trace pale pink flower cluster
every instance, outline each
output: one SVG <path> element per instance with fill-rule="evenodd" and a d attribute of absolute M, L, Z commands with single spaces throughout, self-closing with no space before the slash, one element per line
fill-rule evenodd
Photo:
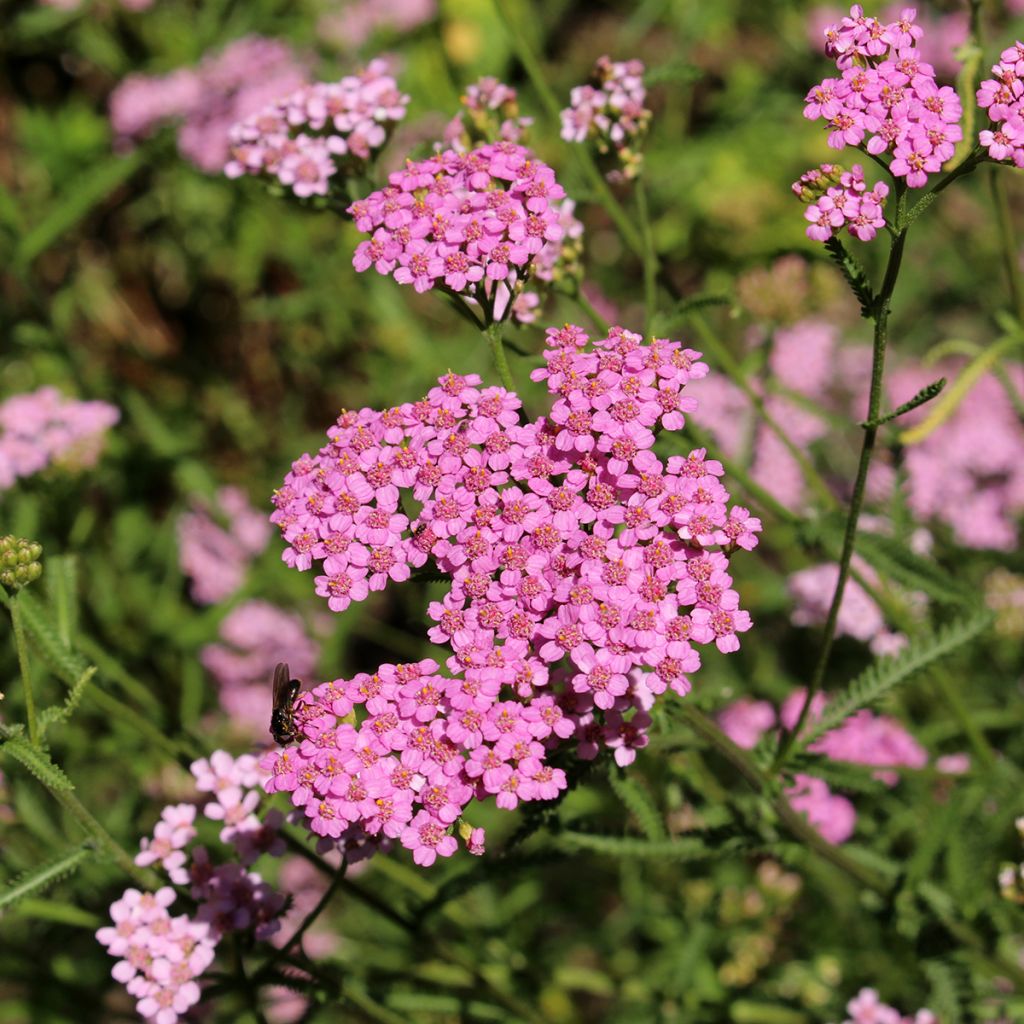
<path fill-rule="evenodd" d="M 638 149 L 647 132 L 653 113 L 645 108 L 646 90 L 643 80 L 644 64 L 636 59 L 620 62 L 612 61 L 606 54 L 595 62 L 591 82 L 573 88 L 570 94 L 570 105 L 561 112 L 561 137 L 567 141 L 579 143 L 591 142 L 600 154 L 614 156 L 618 166 L 606 174 L 611 181 L 634 179 L 642 170 L 642 156 Z"/>
<path fill-rule="evenodd" d="M 169 885 L 149 894 L 130 887 L 110 908 L 113 925 L 99 929 L 97 939 L 117 961 L 111 973 L 137 1000 L 138 1015 L 157 1024 L 173 1024 L 201 999 L 200 977 L 213 962 L 220 937 L 229 932 L 250 932 L 258 941 L 271 937 L 279 928 L 286 900 L 247 868 L 264 852 L 279 857 L 286 849 L 278 831 L 284 817 L 272 810 L 262 822 L 257 815 L 262 777 L 255 758 L 249 755 L 236 759 L 219 750 L 209 758 L 194 762 L 191 769 L 199 792 L 211 794 L 203 809 L 206 817 L 222 823 L 220 842 L 231 845 L 231 860 L 214 864 L 206 847 L 194 847 L 187 855 L 186 848 L 197 836 L 195 804 L 182 804 L 165 807 L 152 837 L 143 839 L 135 863 L 163 870 L 176 886 L 188 886 L 197 911 L 172 917 L 168 909 L 177 897 Z"/>
<path fill-rule="evenodd" d="M 337 612 L 432 561 L 452 581 L 445 597 L 429 606 L 432 642 L 450 647 L 444 675 L 435 661 L 381 666 L 376 673 L 323 684 L 301 698 L 296 713 L 303 742 L 266 758 L 270 791 L 287 790 L 316 834 L 337 839 L 368 835 L 398 838 L 422 865 L 456 850 L 450 828 L 471 800 L 492 797 L 507 811 L 522 801 L 553 799 L 566 785 L 565 774 L 547 759 L 570 738 L 584 760 L 609 747 L 620 765 L 629 764 L 646 743 L 652 703 L 669 688 L 684 696 L 701 661 L 694 644 L 715 644 L 724 654 L 739 649 L 738 634 L 751 626 L 727 571 L 732 552 L 755 547 L 760 523 L 740 507 L 729 508 L 720 465 L 700 450 L 662 462 L 653 452 L 656 429 L 679 430 L 694 404 L 681 393 L 689 380 L 707 372 L 695 351 L 614 328 L 592 346 L 580 327 L 549 329 L 544 368 L 533 372 L 556 398 L 550 414 L 524 426 L 517 395 L 450 373 L 421 401 L 385 411 L 343 412 L 318 456 L 299 459 L 276 496 L 274 519 L 289 545 L 284 560 L 302 570 L 322 561 L 317 589 Z M 421 510 L 410 522 L 401 496 L 410 494 Z M 358 707 L 364 716 L 358 725 L 343 720 Z M 467 832 L 471 847 L 482 847 L 482 835 Z"/>
<path fill-rule="evenodd" d="M 921 769 L 928 763 L 927 751 L 893 718 L 861 710 L 811 744 L 808 749 L 832 760 L 877 767 L 874 776 L 889 787 L 898 783 L 898 768 Z M 853 834 L 857 813 L 852 803 L 844 797 L 833 793 L 824 780 L 798 773 L 786 794 L 794 808 L 804 813 L 825 839 L 834 844 L 845 842 Z M 770 702 L 744 697 L 724 709 L 717 718 L 721 728 L 739 746 L 750 750 L 779 723 L 789 730 L 796 726 L 807 692 L 801 689 L 790 694 L 777 715 Z M 819 693 L 813 698 L 807 721 L 812 724 L 820 718 L 827 705 L 826 695 Z"/>
<path fill-rule="evenodd" d="M 346 76 L 336 82 L 322 82 L 302 87 L 268 105 L 230 128 L 230 157 L 224 165 L 224 172 L 230 179 L 252 174 L 266 177 L 287 188 L 299 198 L 328 195 L 333 177 L 365 168 L 386 142 L 393 126 L 404 118 L 409 97 L 400 91 L 385 59 L 375 59 L 357 74 Z"/>
<path fill-rule="evenodd" d="M 880 655 L 894 654 L 906 644 L 906 636 L 887 629 L 882 611 L 856 579 L 849 579 L 845 587 L 836 625 L 836 636 L 850 636 L 868 645 L 873 654 Z M 791 619 L 795 625 L 806 627 L 820 626 L 825 623 L 838 577 L 838 567 L 833 562 L 809 567 L 791 574 L 787 581 L 787 588 L 795 604 Z M 877 580 L 877 574 L 861 559 L 854 555 L 853 567 L 872 584 Z"/>
<path fill-rule="evenodd" d="M 993 78 L 983 81 L 976 92 L 979 107 L 987 110 L 992 125 L 979 133 L 979 143 L 987 149 L 990 158 L 997 161 L 1011 160 L 1017 167 L 1024 167 L 1024 42 L 1017 41 L 1014 46 L 1002 51 L 999 62 L 992 67 Z"/>
<path fill-rule="evenodd" d="M 536 159 L 528 149 L 511 142 L 490 143 L 464 154 L 451 149 L 419 162 L 411 162 L 389 176 L 389 186 L 348 207 L 358 229 L 372 237 L 358 245 L 352 263 L 360 273 L 371 268 L 421 292 L 441 287 L 487 307 L 497 319 L 505 312 L 517 283 L 525 277 L 531 263 L 546 243 L 560 241 L 563 235 L 558 204 L 565 194 L 550 167 Z"/>
<path fill-rule="evenodd" d="M 76 470 L 93 466 L 99 458 L 106 431 L 119 421 L 120 413 L 116 407 L 101 401 L 80 401 L 68 398 L 54 387 L 43 387 L 33 392 L 15 395 L 0 404 L 0 492 L 12 488 L 18 479 L 32 476 L 50 467 Z"/>
<path fill-rule="evenodd" d="M 999 869 L 998 882 L 1000 892 L 1003 898 L 1019 904 L 1024 904 L 1024 859 L 1019 863 L 1004 863 Z M 1024 816 L 1016 818 L 1015 825 L 1019 838 L 1024 842 Z"/>
<path fill-rule="evenodd" d="M 890 24 L 865 15 L 861 5 L 853 5 L 848 16 L 825 29 L 826 53 L 835 59 L 840 78 L 827 78 L 806 94 L 804 116 L 812 120 L 822 119 L 829 130 L 828 146 L 839 150 L 852 145 L 877 158 L 889 153 L 888 168 L 895 177 L 903 177 L 909 187 L 921 187 L 953 154 L 955 145 L 962 137 L 960 100 L 954 88 L 937 85 L 934 67 L 924 60 L 916 45 L 923 32 L 915 22 L 916 11 L 907 8 Z"/>
<path fill-rule="evenodd" d="M 309 637 L 301 618 L 263 601 L 253 600 L 242 604 L 230 612 L 220 625 L 220 642 L 204 646 L 199 656 L 203 666 L 217 680 L 219 701 L 233 723 L 261 738 L 266 735 L 271 709 L 270 683 L 277 662 L 288 662 L 293 678 L 305 679 L 313 674 L 319 653 L 319 645 Z"/>
<path fill-rule="evenodd" d="M 988 548 L 1012 552 L 1019 542 L 1019 521 L 1024 509 L 1024 427 L 1006 388 L 1024 395 L 1024 367 L 1019 363 L 1003 363 L 1004 379 L 992 373 L 981 375 L 951 415 L 921 440 L 907 445 L 903 455 L 908 504 L 919 520 L 935 519 L 951 528 L 955 541 L 967 548 Z M 954 380 L 963 370 L 963 362 L 935 366 L 912 366 L 896 369 L 887 383 L 893 403 L 905 402 L 923 386 L 942 375 Z M 921 422 L 935 408 L 928 404 L 900 420 L 909 427 Z"/>
<path fill-rule="evenodd" d="M 877 991 L 864 987 L 846 1006 L 846 1011 L 849 1016 L 842 1024 L 938 1024 L 938 1020 L 932 1012 L 926 1009 L 919 1010 L 912 1016 L 904 1016 L 898 1010 L 880 1001 Z"/>
<path fill-rule="evenodd" d="M 792 186 L 792 191 L 808 205 L 804 218 L 810 223 L 805 232 L 810 239 L 823 242 L 838 234 L 844 228 L 861 241 L 870 241 L 886 224 L 883 208 L 889 189 L 883 182 L 879 182 L 868 192 L 862 166 L 856 163 L 848 172 L 837 165 L 823 164 L 818 168 L 806 172 Z"/>
<path fill-rule="evenodd" d="M 308 77 L 305 70 L 285 43 L 257 36 L 249 36 L 233 41 L 219 53 L 206 56 L 196 68 L 181 68 L 162 76 L 133 74 L 124 79 L 110 96 L 110 116 L 112 126 L 122 145 L 145 138 L 167 121 L 180 121 L 177 138 L 180 154 L 208 174 L 222 169 L 229 155 L 229 131 L 234 124 L 257 111 L 276 98 L 297 89 Z"/>
<path fill-rule="evenodd" d="M 329 42 L 345 50 L 357 49 L 367 42 L 375 32 L 388 31 L 397 34 L 406 34 L 435 17 L 437 10 L 437 0 L 354 0 L 354 2 L 345 2 L 340 10 L 326 13 L 319 21 L 317 27 L 320 35 Z"/>
<path fill-rule="evenodd" d="M 264 515 L 252 507 L 243 491 L 236 487 L 222 487 L 217 492 L 212 507 L 198 497 L 193 498 L 191 509 L 180 516 L 178 522 L 179 564 L 184 575 L 191 580 L 190 595 L 199 604 L 213 604 L 225 599 L 242 587 L 249 564 L 266 547 L 271 531 Z"/>
<path fill-rule="evenodd" d="M 38 0 L 38 4 L 66 11 L 75 11 L 82 5 L 83 0 Z M 153 5 L 154 0 L 120 0 L 120 6 L 126 10 L 133 12 L 140 12 L 146 10 Z"/>
<path fill-rule="evenodd" d="M 443 136 L 444 147 L 467 153 L 475 144 L 503 141 L 519 143 L 525 141 L 527 131 L 533 122 L 532 118 L 520 116 L 516 89 L 488 75 L 468 87 L 461 99 L 462 108 L 446 127 Z"/>

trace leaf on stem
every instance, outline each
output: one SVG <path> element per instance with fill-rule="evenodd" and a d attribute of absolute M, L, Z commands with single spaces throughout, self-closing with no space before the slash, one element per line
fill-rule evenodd
<path fill-rule="evenodd" d="M 625 775 L 617 766 L 613 766 L 609 773 L 609 781 L 612 789 L 636 820 L 648 840 L 665 840 L 667 835 L 661 815 L 650 796 L 634 777 Z"/>
<path fill-rule="evenodd" d="M 986 610 L 946 626 L 936 634 L 912 641 L 897 656 L 879 658 L 831 700 L 821 717 L 798 740 L 794 753 L 804 750 L 824 734 L 836 728 L 858 711 L 876 703 L 897 687 L 908 681 L 918 672 L 973 640 L 991 626 L 993 615 Z"/>
<path fill-rule="evenodd" d="M 931 560 L 916 554 L 903 542 L 894 538 L 870 532 L 863 532 L 858 535 L 856 545 L 858 553 L 877 570 L 885 576 L 912 591 L 922 591 L 939 604 L 975 607 L 977 603 L 977 595 L 963 586 L 952 576 Z"/>
<path fill-rule="evenodd" d="M 78 706 L 88 684 L 97 671 L 96 666 L 89 666 L 72 686 L 63 704 L 50 707 L 43 710 L 40 715 L 40 731 L 43 736 L 50 725 L 67 722 Z"/>
<path fill-rule="evenodd" d="M 947 383 L 946 378 L 943 377 L 923 387 L 909 400 L 891 412 L 877 419 L 869 421 L 862 421 L 859 425 L 864 428 L 876 428 L 901 416 L 923 405 L 939 395 Z"/>
<path fill-rule="evenodd" d="M 72 782 L 63 771 L 52 760 L 46 750 L 32 745 L 24 735 L 19 734 L 8 737 L 0 747 L 0 751 L 4 752 L 20 763 L 49 790 L 69 792 L 74 789 Z"/>
<path fill-rule="evenodd" d="M 85 860 L 89 859 L 94 853 L 90 844 L 82 844 L 71 849 L 49 863 L 29 869 L 14 879 L 4 890 L 0 891 L 0 911 L 8 911 L 22 900 L 40 894 L 75 872 Z"/>
<path fill-rule="evenodd" d="M 875 313 L 876 298 L 865 270 L 852 254 L 848 252 L 840 239 L 833 235 L 824 243 L 827 252 L 840 271 L 850 287 L 860 306 L 862 318 L 871 319 Z"/>

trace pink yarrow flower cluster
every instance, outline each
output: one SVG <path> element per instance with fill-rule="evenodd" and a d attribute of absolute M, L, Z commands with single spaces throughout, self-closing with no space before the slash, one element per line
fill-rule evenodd
<path fill-rule="evenodd" d="M 662 462 L 653 452 L 656 429 L 679 429 L 694 405 L 682 392 L 688 380 L 707 372 L 697 353 L 671 341 L 650 341 L 617 327 L 593 345 L 578 326 L 548 330 L 545 367 L 533 373 L 555 397 L 550 415 L 523 425 L 519 398 L 499 387 L 480 388 L 478 377 L 449 374 L 422 401 L 381 412 L 343 413 L 318 456 L 299 459 L 276 496 L 274 519 L 289 545 L 284 560 L 302 570 L 322 561 L 317 589 L 337 612 L 432 560 L 452 581 L 446 596 L 428 606 L 431 640 L 450 649 L 443 673 L 436 661 L 382 666 L 376 673 L 324 684 L 301 697 L 296 711 L 303 742 L 266 758 L 270 791 L 287 790 L 315 833 L 332 838 L 355 834 L 398 838 L 422 865 L 455 851 L 451 827 L 472 800 L 492 797 L 506 811 L 523 801 L 553 799 L 566 785 L 565 773 L 549 760 L 570 739 L 583 760 L 609 748 L 620 765 L 629 764 L 647 741 L 651 705 L 668 689 L 685 696 L 701 660 L 695 645 L 714 643 L 724 653 L 735 651 L 750 622 L 727 573 L 732 552 L 755 547 L 761 523 L 739 507 L 728 508 L 721 467 L 700 450 Z M 412 522 L 402 511 L 402 491 L 422 506 Z"/>
<path fill-rule="evenodd" d="M 939 1024 L 935 1014 L 926 1009 L 919 1010 L 912 1016 L 905 1016 L 893 1007 L 881 1002 L 877 990 L 864 988 L 846 1005 L 846 1011 L 849 1016 L 842 1024 Z"/>
<path fill-rule="evenodd" d="M 409 97 L 401 93 L 385 59 L 375 59 L 357 74 L 345 76 L 340 81 L 304 86 L 265 107 L 230 128 L 230 156 L 223 169 L 230 179 L 252 174 L 266 177 L 290 190 L 296 197 L 327 196 L 334 176 L 365 167 L 386 142 L 393 126 L 404 118 Z"/>
<path fill-rule="evenodd" d="M 562 231 L 561 239 L 547 241 L 537 254 L 530 269 L 530 286 L 518 292 L 512 304 L 511 315 L 518 323 L 533 323 L 537 319 L 545 299 L 556 285 L 579 287 L 582 281 L 583 225 L 575 216 L 575 201 L 565 198 L 557 207 L 559 225 Z"/>
<path fill-rule="evenodd" d="M 955 143 L 962 139 L 960 99 L 953 88 L 937 85 L 934 67 L 923 59 L 916 45 L 923 32 L 915 23 L 915 10 L 906 8 L 895 22 L 886 24 L 864 14 L 861 5 L 853 5 L 848 16 L 825 29 L 826 51 L 836 62 L 839 78 L 826 78 L 806 95 L 804 117 L 824 121 L 829 130 L 828 145 L 834 149 L 856 146 L 877 158 L 889 153 L 888 167 L 893 176 L 904 178 L 908 187 L 921 187 L 953 155 Z"/>
<path fill-rule="evenodd" d="M 1018 167 L 1024 167 L 1024 43 L 1019 41 L 1001 53 L 999 62 L 992 67 L 993 78 L 983 81 L 977 91 L 977 102 L 981 108 L 987 110 L 991 125 L 979 133 L 979 143 L 986 148 L 991 159 L 998 161 L 1011 161 Z"/>
<path fill-rule="evenodd" d="M 511 142 L 490 143 L 465 154 L 449 150 L 390 174 L 388 187 L 352 204 L 348 210 L 360 230 L 372 237 L 358 245 L 352 263 L 360 273 L 371 268 L 421 292 L 439 287 L 486 306 L 500 319 L 518 282 L 524 278 L 533 259 L 547 243 L 562 239 L 558 203 L 565 195 L 551 168 L 536 159 L 526 148 Z"/>
<path fill-rule="evenodd" d="M 138 1015 L 157 1024 L 173 1024 L 201 999 L 200 978 L 214 961 L 219 940 L 230 932 L 250 932 L 258 941 L 271 937 L 279 928 L 286 900 L 248 868 L 264 852 L 279 857 L 286 849 L 278 831 L 284 817 L 271 810 L 262 821 L 257 815 L 262 775 L 255 758 L 249 755 L 236 759 L 219 750 L 209 758 L 194 762 L 191 769 L 199 792 L 211 794 L 203 809 L 206 818 L 221 822 L 220 841 L 229 845 L 231 860 L 214 864 L 207 848 L 199 845 L 186 854 L 186 847 L 197 837 L 195 804 L 166 806 L 151 838 L 143 839 L 136 864 L 161 868 L 175 885 L 189 887 L 189 894 L 198 906 L 194 914 L 171 915 L 169 909 L 177 897 L 171 885 L 148 894 L 130 887 L 111 907 L 112 925 L 97 930 L 97 939 L 117 961 L 111 973 L 137 1000 Z"/>
<path fill-rule="evenodd" d="M 33 392 L 12 396 L 0 404 L 0 492 L 12 488 L 18 479 L 32 476 L 50 467 L 76 470 L 91 467 L 98 460 L 106 431 L 119 421 L 120 413 L 116 407 L 101 401 L 79 401 L 65 397 L 54 387 L 43 387 Z"/>
<path fill-rule="evenodd" d="M 276 40 L 249 35 L 233 42 L 218 53 L 206 56 L 196 68 L 180 68 L 165 75 L 130 74 L 116 88 L 110 98 L 110 121 L 122 147 L 150 135 L 165 121 L 179 121 L 178 148 L 182 155 L 206 173 L 220 172 L 228 158 L 229 132 L 232 125 L 303 84 L 308 75 L 289 47 Z"/>
<path fill-rule="evenodd" d="M 177 526 L 179 549 L 179 564 L 184 575 L 191 580 L 190 595 L 199 604 L 214 604 L 228 597 L 242 586 L 249 565 L 255 557 L 263 551 L 272 531 L 264 515 L 252 507 L 243 491 L 236 487 L 222 487 L 217 492 L 212 506 L 198 497 L 193 499 L 191 509 L 180 516 Z"/>
<path fill-rule="evenodd" d="M 809 223 L 806 233 L 809 238 L 818 241 L 825 241 L 841 232 L 844 228 L 861 241 L 870 241 L 886 224 L 883 208 L 889 190 L 886 184 L 878 182 L 868 191 L 862 166 L 857 164 L 847 171 L 837 165 L 824 164 L 805 173 L 792 186 L 794 193 L 809 206 L 804 217 Z"/>
<path fill-rule="evenodd" d="M 570 94 L 570 106 L 561 112 L 561 137 L 567 141 L 593 144 L 601 155 L 613 157 L 617 165 L 606 174 L 610 181 L 620 181 L 636 178 L 642 168 L 642 155 L 639 148 L 647 132 L 653 113 L 645 108 L 646 92 L 643 80 L 644 64 L 638 60 L 615 62 L 606 55 L 596 61 L 590 83 L 574 87 Z"/>
<path fill-rule="evenodd" d="M 263 601 L 254 600 L 238 605 L 221 623 L 219 631 L 220 642 L 204 646 L 199 654 L 203 666 L 216 680 L 221 705 L 232 723 L 262 739 L 266 734 L 270 713 L 270 682 L 277 662 L 287 662 L 294 678 L 305 679 L 313 675 L 320 647 L 308 634 L 301 617 Z"/>

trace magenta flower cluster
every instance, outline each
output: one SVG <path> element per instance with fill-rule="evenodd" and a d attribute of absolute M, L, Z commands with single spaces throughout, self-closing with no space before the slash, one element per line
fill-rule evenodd
<path fill-rule="evenodd" d="M 194 68 L 181 68 L 164 75 L 129 74 L 115 89 L 109 101 L 112 128 L 123 145 L 150 136 L 160 124 L 170 121 L 180 121 L 177 139 L 181 155 L 207 173 L 219 172 L 228 158 L 229 132 L 231 126 L 284 94 L 290 93 L 306 81 L 306 72 L 291 50 L 280 41 L 251 35 L 232 42 L 219 53 L 208 55 Z"/>
<path fill-rule="evenodd" d="M 264 514 L 253 508 L 244 492 L 238 487 L 222 487 L 216 493 L 214 503 L 209 503 L 198 497 L 193 498 L 190 510 L 181 514 L 177 524 L 180 569 L 191 580 L 190 591 L 192 599 L 201 604 L 214 604 L 227 598 L 242 586 L 249 566 L 253 559 L 263 551 L 270 537 L 271 529 Z"/>
<path fill-rule="evenodd" d="M 308 678 L 313 674 L 319 654 L 319 645 L 308 635 L 301 617 L 259 599 L 240 604 L 226 616 L 219 627 L 219 642 L 205 645 L 199 654 L 202 665 L 217 681 L 219 700 L 232 725 L 261 738 L 265 737 L 268 721 L 268 683 L 278 662 L 285 660 L 296 678 Z"/>
<path fill-rule="evenodd" d="M 750 623 L 728 574 L 730 553 L 755 546 L 761 523 L 739 507 L 728 508 L 721 467 L 699 450 L 663 461 L 653 451 L 656 430 L 678 430 L 695 404 L 682 393 L 687 381 L 707 372 L 692 349 L 615 328 L 593 345 L 579 327 L 548 330 L 545 367 L 533 372 L 555 397 L 550 415 L 522 425 L 520 400 L 500 387 L 478 388 L 478 377 L 444 376 L 424 400 L 385 411 L 344 412 L 318 456 L 299 459 L 276 496 L 274 518 L 288 543 L 285 561 L 302 570 L 322 561 L 317 589 L 337 612 L 432 561 L 452 581 L 446 596 L 429 606 L 431 641 L 451 648 L 444 675 L 434 661 L 395 666 L 317 687 L 300 708 L 302 744 L 266 758 L 271 790 L 288 790 L 318 835 L 362 834 L 398 837 L 423 864 L 455 850 L 447 830 L 471 800 L 495 796 L 501 808 L 554 797 L 567 781 L 548 759 L 566 740 L 575 739 L 578 757 L 590 759 L 606 746 L 623 766 L 647 743 L 651 705 L 667 688 L 685 696 L 701 658 L 693 645 L 714 643 L 721 652 L 734 652 Z M 421 506 L 415 519 L 403 512 L 403 492 Z"/>
<path fill-rule="evenodd" d="M 928 1009 L 920 1009 L 912 1016 L 905 1016 L 893 1007 L 882 1002 L 876 989 L 864 988 L 859 991 L 858 995 L 849 1001 L 845 1009 L 849 1016 L 842 1024 L 938 1024 L 938 1018 Z"/>
<path fill-rule="evenodd" d="M 372 237 L 358 245 L 352 263 L 359 272 L 373 269 L 421 292 L 440 287 L 484 305 L 500 318 L 517 283 L 523 279 L 531 262 L 546 243 L 562 238 L 557 202 L 566 195 L 549 167 L 535 158 L 527 149 L 510 141 L 484 145 L 466 154 L 448 150 L 420 162 L 411 162 L 389 176 L 389 186 L 348 207 L 358 229 Z"/>
<path fill-rule="evenodd" d="M 261 941 L 277 932 L 286 901 L 248 867 L 263 853 L 279 856 L 286 850 L 278 830 L 283 818 L 278 811 L 270 811 L 262 822 L 257 814 L 262 776 L 255 758 L 247 754 L 237 759 L 220 750 L 207 759 L 194 762 L 191 768 L 199 792 L 211 794 L 203 809 L 206 817 L 221 823 L 220 840 L 231 848 L 230 860 L 215 864 L 204 845 L 185 850 L 196 837 L 196 805 L 186 803 L 165 807 L 152 837 L 143 839 L 136 864 L 162 869 L 176 886 L 186 887 L 197 908 L 194 913 L 171 916 L 169 909 L 177 895 L 170 885 L 148 894 L 130 887 L 111 907 L 112 925 L 97 930 L 97 939 L 117 961 L 111 973 L 137 1001 L 137 1013 L 156 1024 L 173 1024 L 201 999 L 200 978 L 215 959 L 217 945 L 225 934 L 245 931 Z"/>
<path fill-rule="evenodd" d="M 922 769 L 928 762 L 927 752 L 897 720 L 862 709 L 811 744 L 808 749 L 829 759 L 874 767 L 874 777 L 890 787 L 898 783 L 898 768 Z M 794 808 L 804 813 L 810 822 L 829 843 L 838 844 L 850 839 L 856 824 L 856 809 L 848 799 L 833 792 L 824 780 L 805 774 L 796 774 L 786 796 Z M 718 720 L 724 732 L 739 746 L 749 750 L 779 724 L 790 730 L 795 727 L 806 697 L 806 690 L 800 689 L 789 695 L 778 713 L 769 702 L 743 697 L 722 711 Z M 818 721 L 827 705 L 827 698 L 819 692 L 812 700 L 808 722 Z M 960 763 L 950 762 L 951 767 L 962 770 Z"/>
<path fill-rule="evenodd" d="M 1018 41 L 1001 53 L 999 62 L 992 67 L 993 78 L 983 81 L 977 91 L 977 102 L 980 107 L 987 110 L 992 125 L 979 133 L 979 140 L 993 160 L 1000 161 L 1010 160 L 1018 167 L 1024 167 L 1024 43 Z"/>
<path fill-rule="evenodd" d="M 836 165 L 824 164 L 820 168 L 807 171 L 792 187 L 794 193 L 809 205 L 804 215 L 809 224 L 806 233 L 809 238 L 818 241 L 826 241 L 844 229 L 861 241 L 870 241 L 886 224 L 883 208 L 889 189 L 885 183 L 877 182 L 869 192 L 866 184 L 862 166 L 857 164 L 847 171 Z"/>
<path fill-rule="evenodd" d="M 373 60 L 358 74 L 343 77 L 340 81 L 303 86 L 230 128 L 230 158 L 223 167 L 227 176 L 260 175 L 271 179 L 301 198 L 327 195 L 333 178 L 346 171 L 362 169 L 385 143 L 393 126 L 404 118 L 409 97 L 401 93 L 385 59 Z"/>
<path fill-rule="evenodd" d="M 116 407 L 101 401 L 80 401 L 68 398 L 54 387 L 41 387 L 36 391 L 12 396 L 0 404 L 0 492 L 12 488 L 18 479 L 32 476 L 50 467 L 81 469 L 94 465 L 99 456 L 106 431 L 120 420 L 120 413 Z"/>
<path fill-rule="evenodd" d="M 594 65 L 591 82 L 573 88 L 570 94 L 570 105 L 561 112 L 561 137 L 567 141 L 579 143 L 591 142 L 600 154 L 613 156 L 618 165 L 608 173 L 609 180 L 616 181 L 635 178 L 643 168 L 639 146 L 647 132 L 653 113 L 645 108 L 646 92 L 643 80 L 644 64 L 638 60 L 615 62 L 606 55 L 599 58 Z"/>
<path fill-rule="evenodd" d="M 828 145 L 837 150 L 853 145 L 876 157 L 889 154 L 888 167 L 893 176 L 904 178 L 908 187 L 920 187 L 953 155 L 955 143 L 962 139 L 960 99 L 953 88 L 937 85 L 934 67 L 923 60 L 916 44 L 923 30 L 914 23 L 916 11 L 906 8 L 897 20 L 887 24 L 865 15 L 860 5 L 853 5 L 848 16 L 825 30 L 826 51 L 836 62 L 839 78 L 827 78 L 807 93 L 804 117 L 824 121 L 829 131 Z"/>

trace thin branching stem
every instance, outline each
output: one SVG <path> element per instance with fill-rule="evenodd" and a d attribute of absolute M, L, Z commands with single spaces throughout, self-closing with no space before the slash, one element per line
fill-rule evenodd
<path fill-rule="evenodd" d="M 507 359 L 503 339 L 503 323 L 496 320 L 483 329 L 483 333 L 490 347 L 492 359 L 497 373 L 503 387 L 510 392 L 515 392 L 516 388 Z"/>

